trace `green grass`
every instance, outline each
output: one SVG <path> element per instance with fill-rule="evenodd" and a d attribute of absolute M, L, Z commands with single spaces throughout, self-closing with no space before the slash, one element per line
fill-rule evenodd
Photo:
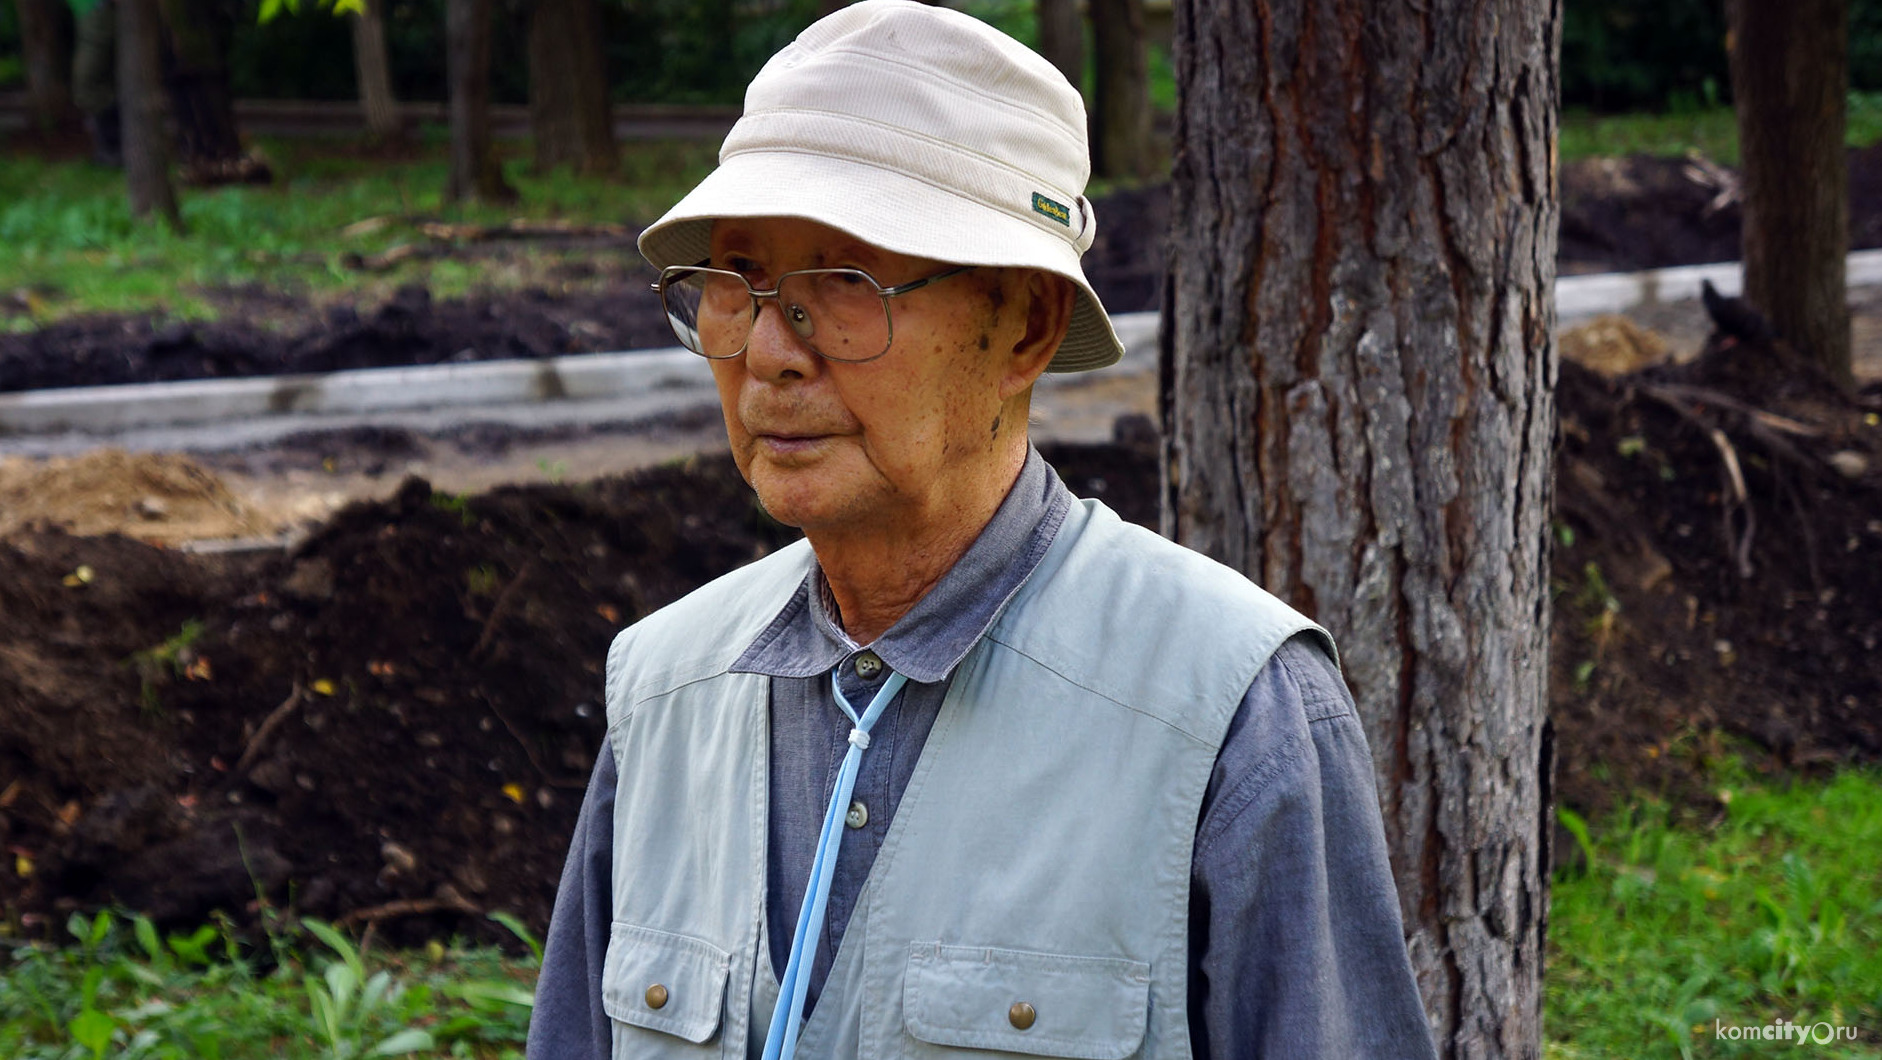
<path fill-rule="evenodd" d="M 449 163 L 434 136 L 413 157 L 396 162 L 363 160 L 343 142 L 308 140 L 263 142 L 278 177 L 272 186 L 180 190 L 186 236 L 157 225 L 132 222 L 119 173 L 85 163 L 0 154 L 0 268 L 0 292 L 31 308 L 17 328 L 81 312 L 155 310 L 183 318 L 212 315 L 209 289 L 256 283 L 312 296 L 342 293 L 367 295 L 405 283 L 427 283 L 439 296 L 538 282 L 544 270 L 525 250 L 496 266 L 474 259 L 412 260 L 381 274 L 347 269 L 345 254 L 379 254 L 398 244 L 427 242 L 413 221 L 494 223 L 516 218 L 645 224 L 672 204 L 713 166 L 716 144 L 695 142 L 632 143 L 624 146 L 622 174 L 608 179 L 579 178 L 562 171 L 538 178 L 522 157 L 508 160 L 505 171 L 523 199 L 509 206 L 459 206 L 442 200 Z M 383 228 L 345 235 L 346 226 L 374 218 L 389 219 Z"/>
<path fill-rule="evenodd" d="M 1767 789 L 1731 760 L 1719 771 L 1728 807 L 1718 821 L 1682 820 L 1656 801 L 1639 802 L 1590 828 L 1570 813 L 1564 819 L 1585 838 L 1586 862 L 1554 881 L 1545 999 L 1545 1055 L 1553 1060 L 1771 1056 L 1797 1042 L 1714 1040 L 1714 1026 L 1761 1027 L 1778 1019 L 1861 1029 L 1860 1039 L 1805 1048 L 1810 1057 L 1882 1058 L 1882 772 L 1852 770 L 1823 783 Z M 105 915 L 72 918 L 68 946 L 0 942 L 0 1056 L 25 1060 L 69 1060 L 106 1055 L 134 1060 L 308 1060 L 409 1054 L 503 1060 L 521 1055 L 541 953 L 535 940 L 511 918 L 501 918 L 532 950 L 521 960 L 491 950 L 434 944 L 428 951 L 362 956 L 350 939 L 315 921 L 279 930 L 261 962 L 220 926 L 160 939 L 147 922 Z"/>
<path fill-rule="evenodd" d="M 272 938 L 268 972 L 217 926 L 162 939 L 147 920 L 100 914 L 90 919 L 75 914 L 68 927 L 76 943 L 59 948 L 27 943 L 0 950 L 0 1054 L 15 1060 L 75 1060 L 108 1056 L 125 1060 L 301 1060 L 328 1060 L 411 1055 L 507 1060 L 521 1057 L 541 950 L 520 926 L 504 918 L 531 947 L 531 956 L 518 961 L 493 950 L 433 945 L 429 951 L 364 957 L 350 939 L 330 926 L 309 920 Z"/>
<path fill-rule="evenodd" d="M 1739 155 L 1735 118 L 1730 107 L 1714 105 L 1664 114 L 1593 115 L 1583 112 L 1564 113 L 1560 122 L 1559 153 L 1563 162 L 1582 158 L 1636 154 L 1680 156 L 1692 150 L 1724 165 L 1737 166 Z M 1882 93 L 1850 93 L 1846 142 L 1853 147 L 1868 147 L 1882 141 Z"/>
<path fill-rule="evenodd" d="M 1850 770 L 1823 784 L 1765 789 L 1741 771 L 1720 790 L 1728 802 L 1721 821 L 1676 823 L 1665 806 L 1649 801 L 1624 810 L 1590 830 L 1591 863 L 1554 881 L 1545 1010 L 1548 1056 L 1554 1059 L 1621 1057 L 1762 1057 L 1797 1049 L 1797 1042 L 1715 1040 L 1715 1027 L 1761 1026 L 1779 1019 L 1860 1028 L 1859 1041 L 1806 1047 L 1812 1057 L 1882 1057 L 1882 773 Z M 1586 827 L 1571 815 L 1564 815 L 1572 830 Z"/>

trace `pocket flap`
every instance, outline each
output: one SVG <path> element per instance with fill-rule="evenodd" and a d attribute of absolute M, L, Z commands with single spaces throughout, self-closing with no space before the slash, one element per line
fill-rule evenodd
<path fill-rule="evenodd" d="M 928 1044 L 1090 1060 L 1123 1060 L 1140 1050 L 1146 1029 L 1151 966 L 1138 961 L 920 943 L 910 949 L 904 988 L 904 1023 L 911 1036 Z"/>
<path fill-rule="evenodd" d="M 616 922 L 612 926 L 604 967 L 602 994 L 604 1009 L 610 1018 L 628 1024 L 671 1034 L 693 1043 L 703 1043 L 718 1033 L 729 972 L 729 954 L 700 939 Z"/>

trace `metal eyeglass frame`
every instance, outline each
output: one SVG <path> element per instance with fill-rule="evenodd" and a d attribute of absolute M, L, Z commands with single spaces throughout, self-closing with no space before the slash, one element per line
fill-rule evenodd
<path fill-rule="evenodd" d="M 793 276 L 811 274 L 850 274 L 866 280 L 875 287 L 882 301 L 889 332 L 883 350 L 869 357 L 854 359 L 833 357 L 824 353 L 805 339 L 806 347 L 823 359 L 836 363 L 851 364 L 869 363 L 887 354 L 893 345 L 894 325 L 889 299 L 980 267 L 972 264 L 955 266 L 929 276 L 891 287 L 885 287 L 866 271 L 850 267 L 802 269 L 780 274 L 772 289 L 764 290 L 754 289 L 744 275 L 732 270 L 715 268 L 703 264 L 692 266 L 672 265 L 662 269 L 659 281 L 651 286 L 660 295 L 664 312 L 666 287 L 670 281 L 703 272 L 731 276 L 744 284 L 751 298 L 753 327 L 765 300 L 775 301 L 793 331 L 804 337 L 791 316 L 790 309 L 778 298 L 784 280 Z M 750 331 L 745 343 L 734 353 L 714 357 L 699 350 L 690 350 L 699 356 L 716 360 L 729 360 L 744 354 L 749 347 Z M 674 326 L 675 335 L 685 344 L 685 336 Z M 669 326 L 674 323 L 669 312 Z"/>

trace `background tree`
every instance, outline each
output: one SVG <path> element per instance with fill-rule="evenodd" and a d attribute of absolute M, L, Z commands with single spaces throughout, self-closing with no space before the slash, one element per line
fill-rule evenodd
<path fill-rule="evenodd" d="M 529 36 L 530 112 L 536 168 L 544 172 L 564 164 L 586 174 L 613 173 L 620 165 L 613 125 L 613 116 L 601 46 L 601 18 L 596 0 L 535 0 L 531 8 Z"/>
<path fill-rule="evenodd" d="M 223 0 L 158 0 L 164 29 L 165 79 L 169 92 L 180 159 L 193 179 L 203 183 L 234 179 L 267 179 L 265 168 L 252 174 L 241 169 L 244 157 L 229 79 L 228 59 L 233 33 L 234 10 Z"/>
<path fill-rule="evenodd" d="M 1037 0 L 1036 7 L 1040 53 L 1057 67 L 1074 86 L 1082 89 L 1084 68 L 1084 19 L 1077 0 Z"/>
<path fill-rule="evenodd" d="M 1090 15 L 1094 38 L 1096 78 L 1095 122 L 1092 132 L 1095 174 L 1108 177 L 1145 178 L 1153 172 L 1151 111 L 1148 92 L 1147 53 L 1143 0 L 1090 0 Z M 1072 81 L 1080 85 L 1082 77 Z"/>
<path fill-rule="evenodd" d="M 1553 402 L 1559 0 L 1447 0 L 1356 9 L 1348 0 L 1176 0 L 1174 45 L 1180 104 L 1176 121 L 1171 272 L 1162 340 L 1167 534 L 1242 570 L 1334 631 L 1370 742 L 1411 959 L 1443 1057 L 1538 1057 L 1548 888 L 1551 746 L 1545 722 Z"/>
<path fill-rule="evenodd" d="M 384 15 L 385 0 L 361 0 L 360 9 L 349 17 L 357 90 L 370 139 L 382 143 L 398 139 L 403 135 L 403 126 L 392 84 Z"/>
<path fill-rule="evenodd" d="M 32 122 L 43 131 L 69 130 L 77 126 L 79 114 L 73 100 L 72 71 L 74 23 L 73 12 L 64 0 L 16 0 L 28 106 Z"/>
<path fill-rule="evenodd" d="M 1849 228 L 1848 181 L 1845 141 L 1848 82 L 1848 0 L 1728 0 L 1730 68 L 1742 157 L 1745 297 L 1766 315 L 1777 332 L 1847 388 L 1853 387 L 1850 324 L 1845 287 Z"/>
<path fill-rule="evenodd" d="M 447 197 L 453 199 L 473 198 L 488 201 L 511 201 L 517 194 L 505 181 L 495 149 L 490 116 L 490 67 L 492 0 L 446 0 L 447 69 L 451 147 Z"/>
<path fill-rule="evenodd" d="M 161 21 L 156 0 L 102 0 L 117 5 L 116 55 L 118 96 L 122 123 L 122 150 L 131 215 L 140 219 L 155 215 L 180 232 L 183 228 L 170 172 L 168 134 L 165 125 L 160 59 Z"/>

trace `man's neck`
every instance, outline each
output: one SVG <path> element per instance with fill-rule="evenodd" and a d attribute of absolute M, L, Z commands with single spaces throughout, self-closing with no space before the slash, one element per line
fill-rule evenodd
<path fill-rule="evenodd" d="M 921 518 L 900 526 L 850 533 L 807 531 L 838 613 L 833 616 L 856 644 L 871 644 L 919 602 L 962 558 L 995 515 L 1023 468 L 1027 450 L 1023 441 L 1009 459 L 1002 459 L 978 485 L 947 496 Z"/>

